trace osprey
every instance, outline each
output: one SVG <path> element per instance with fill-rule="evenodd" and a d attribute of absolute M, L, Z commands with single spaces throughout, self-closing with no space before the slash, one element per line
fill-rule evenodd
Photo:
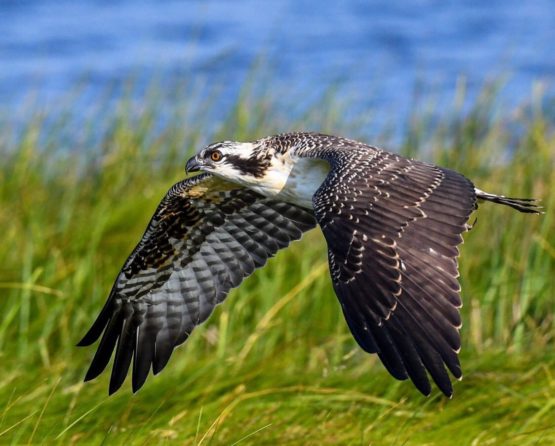
<path fill-rule="evenodd" d="M 103 336 L 84 380 L 94 379 L 105 369 L 115 349 L 109 392 L 114 393 L 122 384 L 131 366 L 133 392 L 142 387 L 151 369 L 155 375 L 165 367 L 175 347 L 183 343 L 225 297 L 268 258 L 319 224 L 327 243 L 331 279 L 349 329 L 362 350 L 377 354 L 390 374 L 401 381 L 409 378 L 425 396 L 431 392 L 428 374 L 445 395 L 452 396 L 452 386 L 446 367 L 457 380 L 462 376 L 458 355 L 460 348 L 461 304 L 457 256 L 463 233 L 471 227 L 467 222 L 479 199 L 507 205 L 522 212 L 541 213 L 534 199 L 515 199 L 483 192 L 463 175 L 441 167 L 403 157 L 354 140 L 314 133 L 286 133 L 249 142 L 221 142 L 208 146 L 186 163 L 187 172 L 205 171 L 174 185 L 160 203 L 142 238 L 125 263 L 114 284 L 104 308 L 79 345 L 87 346 Z"/>

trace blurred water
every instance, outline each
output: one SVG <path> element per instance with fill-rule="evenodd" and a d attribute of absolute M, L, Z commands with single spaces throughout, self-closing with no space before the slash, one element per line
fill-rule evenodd
<path fill-rule="evenodd" d="M 21 106 L 32 92 L 39 105 L 55 108 L 59 97 L 79 81 L 90 90 L 89 101 L 109 85 L 118 85 L 133 75 L 146 84 L 155 75 L 169 82 L 183 80 L 200 83 L 206 88 L 224 88 L 227 99 L 235 97 L 257 58 L 261 57 L 270 68 L 272 90 L 281 92 L 281 102 L 293 104 L 320 92 L 331 83 L 340 81 L 341 92 L 360 108 L 378 108 L 402 115 L 412 103 L 416 85 L 436 96 L 440 102 L 452 97 L 458 79 L 465 76 L 470 94 L 475 94 L 487 80 L 506 75 L 507 84 L 502 93 L 504 101 L 510 106 L 529 99 L 533 82 L 541 80 L 552 93 L 555 76 L 555 3 L 551 0 L 498 0 L 457 2 L 434 0 L 412 0 L 319 2 L 304 0 L 184 1 L 136 0 L 132 1 L 0 0 L 0 105 L 8 110 Z"/>

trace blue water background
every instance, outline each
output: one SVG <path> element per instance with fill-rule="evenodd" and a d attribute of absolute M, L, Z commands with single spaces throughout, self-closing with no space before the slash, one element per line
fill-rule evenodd
<path fill-rule="evenodd" d="M 266 74 L 265 88 L 287 107 L 311 100 L 331 85 L 338 85 L 338 94 L 352 105 L 352 110 L 376 110 L 378 115 L 395 121 L 405 119 L 419 94 L 434 98 L 439 109 L 452 100 L 457 85 L 465 85 L 469 98 L 475 97 L 488 81 L 502 78 L 501 103 L 507 110 L 530 101 L 532 89 L 542 88 L 548 95 L 553 93 L 555 81 L 555 2 L 551 0 L 440 1 L 436 0 L 342 1 L 275 0 L 259 1 L 169 1 L 139 0 L 129 1 L 0 0 L 0 109 L 11 111 L 28 109 L 29 103 L 44 109 L 55 109 L 61 98 L 78 83 L 87 93 L 81 98 L 83 109 L 109 87 L 116 89 L 131 77 L 146 85 L 156 78 L 169 89 L 181 81 L 209 91 L 219 89 L 222 107 L 235 101 L 245 80 L 259 69 Z"/>

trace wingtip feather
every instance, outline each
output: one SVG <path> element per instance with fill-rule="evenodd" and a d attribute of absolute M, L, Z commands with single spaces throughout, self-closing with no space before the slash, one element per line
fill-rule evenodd
<path fill-rule="evenodd" d="M 95 378 L 104 371 L 112 355 L 118 339 L 120 335 L 123 319 L 119 313 L 117 313 L 109 320 L 99 345 L 88 370 L 85 377 L 85 381 L 89 381 Z"/>
<path fill-rule="evenodd" d="M 112 369 L 110 384 L 110 392 L 112 393 L 116 391 L 121 387 L 127 376 L 131 365 L 131 362 L 135 354 L 136 346 L 138 319 L 133 317 L 133 309 L 129 306 L 124 306 L 124 310 L 126 319 L 122 326 L 121 333 L 118 340 L 114 363 Z"/>

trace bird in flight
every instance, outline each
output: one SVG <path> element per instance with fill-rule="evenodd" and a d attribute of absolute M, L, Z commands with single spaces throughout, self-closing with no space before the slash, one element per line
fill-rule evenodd
<path fill-rule="evenodd" d="M 460 349 L 461 305 L 457 258 L 463 232 L 471 228 L 467 221 L 480 200 L 506 205 L 525 213 L 541 213 L 536 200 L 510 198 L 480 191 L 468 178 L 454 171 L 394 154 L 358 141 L 316 133 L 286 133 L 248 142 L 220 142 L 207 146 L 185 164 L 187 172 L 204 172 L 173 185 L 160 203 L 145 232 L 118 275 L 106 303 L 95 322 L 78 345 L 87 346 L 102 338 L 84 380 L 96 378 L 106 367 L 115 349 L 109 392 L 118 390 L 132 367 L 132 391 L 141 389 L 151 369 L 155 375 L 165 367 L 175 347 L 185 342 L 195 327 L 205 321 L 226 295 L 277 252 L 318 224 L 327 243 L 331 281 L 350 331 L 361 348 L 377 355 L 390 374 L 401 381 L 410 378 L 418 390 L 427 396 L 431 391 L 430 376 L 443 393 L 450 397 L 453 391 L 448 371 L 459 380 L 462 376 L 458 355 Z"/>

